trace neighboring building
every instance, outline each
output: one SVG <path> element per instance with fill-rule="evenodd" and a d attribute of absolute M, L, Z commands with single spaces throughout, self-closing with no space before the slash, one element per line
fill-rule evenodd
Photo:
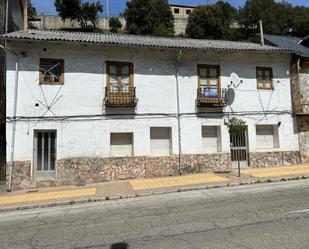
<path fill-rule="evenodd" d="M 178 5 L 174 4 L 170 4 L 170 7 L 173 14 L 175 18 L 188 18 L 191 13 L 192 13 L 195 8 L 194 6 Z"/>
<path fill-rule="evenodd" d="M 301 157 L 303 162 L 309 162 L 309 36 L 302 38 L 285 36 L 269 35 L 265 35 L 265 40 L 266 44 L 269 44 L 274 46 L 288 48 L 296 50 L 295 54 L 291 61 L 291 76 L 292 98 L 293 110 L 296 116 L 298 124 L 299 140 Z"/>
<path fill-rule="evenodd" d="M 15 32 L 5 36 L 11 49 L 22 53 L 27 56 L 20 58 L 20 82 L 18 91 L 17 122 L 15 149 L 14 185 L 21 188 L 95 182 L 144 177 L 168 176 L 198 172 L 230 170 L 240 159 L 242 166 L 265 167 L 300 163 L 298 134 L 294 132 L 289 72 L 292 50 L 250 43 L 237 42 L 120 35 L 29 30 L 25 32 Z M 15 59 L 10 55 L 7 59 L 7 114 L 12 117 L 15 71 Z M 247 131 L 242 134 L 239 157 L 234 153 L 238 144 L 229 134 L 227 125 L 232 116 L 246 121 Z M 226 102 L 232 101 L 233 90 L 228 91 L 229 98 L 224 98 L 228 87 L 235 89 L 235 101 L 229 107 Z M 7 133 L 10 138 L 12 124 L 8 123 Z M 179 98 L 179 112 L 176 106 Z M 8 140 L 9 147 L 12 141 Z"/>
<path fill-rule="evenodd" d="M 6 117 L 6 108 L 5 103 L 6 105 L 5 86 L 5 56 L 4 51 L 0 48 L 0 184 L 5 182 L 5 178 L 6 174 L 5 170 L 6 158 L 6 135 L 5 137 L 6 131 L 5 123 Z M 22 29 L 23 25 L 23 15 L 22 0 L 14 0 L 6 1 L 2 0 L 0 3 L 0 35 L 4 34 L 7 32 L 11 32 Z M 8 2 L 8 18 L 6 15 L 6 2 Z M 0 42 L 0 45 L 5 46 L 4 42 Z M 7 19 L 8 23 L 5 23 Z"/>

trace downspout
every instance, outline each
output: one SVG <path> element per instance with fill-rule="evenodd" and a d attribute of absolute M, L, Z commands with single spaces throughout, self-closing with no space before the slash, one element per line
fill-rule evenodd
<path fill-rule="evenodd" d="M 180 176 L 182 173 L 181 166 L 182 168 L 182 149 L 181 134 L 181 130 L 180 111 L 180 106 L 179 87 L 179 62 L 181 58 L 182 54 L 182 50 L 179 50 L 179 53 L 176 59 L 175 69 L 176 87 L 176 91 L 177 101 L 176 99 L 177 105 L 177 115 L 178 133 L 178 163 L 179 169 L 178 167 L 179 173 Z"/>
<path fill-rule="evenodd" d="M 14 96 L 13 111 L 12 130 L 10 158 L 9 167 L 9 173 L 8 186 L 7 190 L 9 193 L 12 189 L 13 170 L 14 164 L 14 156 L 15 146 L 16 126 L 17 104 L 18 90 L 18 86 L 19 66 L 19 61 L 17 53 L 6 48 L 1 45 L 0 44 L 0 48 L 1 48 L 5 51 L 11 52 L 12 53 L 16 56 L 15 69 L 15 81 Z"/>

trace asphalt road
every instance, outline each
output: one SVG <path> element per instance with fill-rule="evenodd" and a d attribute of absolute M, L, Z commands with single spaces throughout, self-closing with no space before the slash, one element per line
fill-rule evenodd
<path fill-rule="evenodd" d="M 0 213 L 0 249 L 15 248 L 25 249 L 44 248 L 69 248 L 84 249 L 88 248 L 129 249 L 141 248 L 146 249 L 217 248 L 221 249 L 262 248 L 286 248 L 290 249 L 309 248 L 309 180 L 274 183 L 185 192 L 94 203 L 69 206 Z"/>

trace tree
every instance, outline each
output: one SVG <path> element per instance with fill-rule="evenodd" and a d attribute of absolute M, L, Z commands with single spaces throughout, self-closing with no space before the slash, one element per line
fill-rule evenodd
<path fill-rule="evenodd" d="M 174 19 L 167 0 L 132 0 L 126 2 L 126 8 L 123 15 L 126 19 L 126 29 L 128 33 L 133 34 L 145 35 L 166 36 L 170 36 L 174 35 Z"/>
<path fill-rule="evenodd" d="M 28 5 L 27 9 L 28 15 L 28 28 L 34 29 L 36 27 L 30 22 L 33 20 L 34 20 L 37 14 L 36 10 L 31 1 L 32 0 L 28 0 Z"/>
<path fill-rule="evenodd" d="M 188 19 L 188 24 L 186 30 L 186 34 L 188 37 L 195 38 L 226 39 L 233 39 L 233 31 L 230 26 L 233 25 L 237 17 L 237 10 L 228 3 L 222 2 L 224 1 L 220 1 L 215 4 L 209 5 L 201 5 L 194 9 L 194 10 Z"/>
<path fill-rule="evenodd" d="M 101 13 L 103 12 L 103 7 L 99 1 L 95 3 L 93 3 L 85 2 L 81 3 L 81 0 L 55 0 L 54 4 L 58 13 L 58 14 L 62 19 L 64 21 L 67 19 L 72 20 L 70 21 L 76 20 L 80 25 L 83 30 L 88 30 L 92 27 L 89 25 L 89 21 L 91 24 L 93 29 L 97 28 L 96 27 L 96 24 L 97 16 Z"/>
<path fill-rule="evenodd" d="M 258 24 L 259 20 L 263 20 L 263 29 L 265 33 L 284 35 L 288 34 L 291 30 L 293 18 L 293 6 L 290 4 L 284 1 L 277 3 L 273 0 L 247 0 L 243 8 L 240 8 L 240 15 L 239 19 L 240 23 L 247 31 L 249 36 L 256 33 L 258 30 Z"/>
<path fill-rule="evenodd" d="M 118 33 L 118 30 L 122 28 L 122 24 L 119 19 L 120 18 L 114 17 L 113 17 L 109 19 L 109 26 L 110 32 L 114 33 Z"/>
<path fill-rule="evenodd" d="M 290 29 L 291 34 L 296 35 L 294 36 L 304 37 L 309 34 L 309 8 L 307 8 L 303 6 L 296 6 L 292 11 L 292 22 L 291 20 L 292 25 L 291 30 Z"/>

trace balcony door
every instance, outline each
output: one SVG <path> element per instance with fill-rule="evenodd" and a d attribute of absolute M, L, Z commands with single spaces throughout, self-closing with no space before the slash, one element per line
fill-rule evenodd
<path fill-rule="evenodd" d="M 35 167 L 34 174 L 36 179 L 41 180 L 46 180 L 55 179 L 56 173 L 56 131 L 43 131 L 35 131 L 34 138 L 34 162 Z"/>
<path fill-rule="evenodd" d="M 126 62 L 107 62 L 107 82 L 106 95 L 110 102 L 115 102 L 115 104 L 124 104 L 131 101 L 134 97 L 134 93 L 133 72 L 133 64 Z"/>
<path fill-rule="evenodd" d="M 221 96 L 220 87 L 220 66 L 218 65 L 198 65 L 198 85 L 200 98 L 206 100 L 204 101 L 216 103 L 220 101 Z"/>

